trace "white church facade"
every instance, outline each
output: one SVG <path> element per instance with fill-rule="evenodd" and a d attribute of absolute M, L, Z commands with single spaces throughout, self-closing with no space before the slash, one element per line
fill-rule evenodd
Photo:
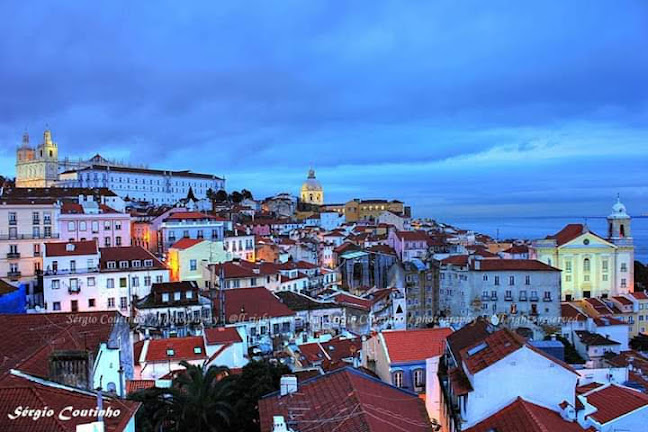
<path fill-rule="evenodd" d="M 607 235 L 603 237 L 589 230 L 586 224 L 569 224 L 556 234 L 548 236 L 544 239 L 535 241 L 533 245 L 534 258 L 558 268 L 562 270 L 562 300 L 569 301 L 592 297 L 609 297 L 634 292 L 634 247 L 631 229 L 631 219 L 619 198 L 611 214 L 607 217 L 608 227 Z"/>

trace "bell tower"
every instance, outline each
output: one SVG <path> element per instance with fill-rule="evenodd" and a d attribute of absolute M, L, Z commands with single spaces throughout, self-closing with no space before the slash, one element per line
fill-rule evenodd
<path fill-rule="evenodd" d="M 632 239 L 631 228 L 631 219 L 626 211 L 626 207 L 621 203 L 619 195 L 617 197 L 617 202 L 614 204 L 612 213 L 607 217 L 608 225 L 608 239 L 614 242 L 622 240 Z"/>

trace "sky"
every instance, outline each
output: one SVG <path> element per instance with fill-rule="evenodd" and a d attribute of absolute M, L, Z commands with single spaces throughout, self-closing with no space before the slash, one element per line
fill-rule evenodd
<path fill-rule="evenodd" d="M 104 156 L 165 169 L 186 169 L 226 176 L 229 190 L 249 188 L 257 198 L 285 191 L 297 194 L 310 166 L 324 186 L 326 202 L 343 202 L 352 198 L 400 199 L 412 206 L 414 216 L 440 218 L 494 216 L 607 215 L 618 192 L 632 215 L 648 213 L 648 1 L 470 1 L 466 0 L 324 1 L 315 0 L 166 2 L 112 0 L 108 2 L 0 2 L 3 32 L 0 41 L 0 174 L 14 175 L 15 151 L 25 130 L 38 145 L 48 124 L 62 156 Z"/>

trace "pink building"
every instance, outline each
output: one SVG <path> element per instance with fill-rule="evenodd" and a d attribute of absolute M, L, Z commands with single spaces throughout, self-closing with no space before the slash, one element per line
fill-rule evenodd
<path fill-rule="evenodd" d="M 129 214 L 121 213 L 102 203 L 96 201 L 90 196 L 80 196 L 78 203 L 68 202 L 62 204 L 60 215 L 58 219 L 60 238 L 66 241 L 85 241 L 96 240 L 100 247 L 131 246 L 131 218 Z"/>
<path fill-rule="evenodd" d="M 401 261 L 409 261 L 414 258 L 420 258 L 424 257 L 427 251 L 428 247 L 429 236 L 425 232 L 419 231 L 404 231 L 390 230 L 389 236 L 388 238 L 389 244 L 396 252 Z"/>

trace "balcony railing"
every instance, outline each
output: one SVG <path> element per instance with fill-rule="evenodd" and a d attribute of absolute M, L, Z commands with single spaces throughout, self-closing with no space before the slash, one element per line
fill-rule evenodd
<path fill-rule="evenodd" d="M 19 252 L 10 252 L 6 254 L 7 259 L 19 259 L 21 255 L 20 254 Z"/>
<path fill-rule="evenodd" d="M 550 297 L 543 297 L 543 301 L 546 302 L 551 302 L 552 300 L 552 298 Z"/>
<path fill-rule="evenodd" d="M 498 297 L 497 295 L 491 295 L 490 298 L 491 301 L 497 301 Z"/>
<path fill-rule="evenodd" d="M 482 295 L 481 298 L 482 301 L 489 301 L 490 297 L 489 295 Z"/>
<path fill-rule="evenodd" d="M 10 219 L 8 223 L 9 223 L 10 226 L 16 226 L 17 224 L 17 220 L 15 219 Z"/>
<path fill-rule="evenodd" d="M 33 219 L 32 222 L 33 225 L 40 225 L 40 219 Z"/>
<path fill-rule="evenodd" d="M 89 267 L 87 268 L 63 269 L 58 269 L 54 270 L 50 269 L 44 271 L 44 276 L 60 275 L 81 274 L 97 272 L 99 267 Z"/>
<path fill-rule="evenodd" d="M 526 295 L 520 295 L 519 300 L 522 301 L 527 301 L 528 299 Z"/>
<path fill-rule="evenodd" d="M 16 235 L 10 234 L 0 234 L 0 240 L 21 240 L 44 239 L 58 239 L 60 234 L 56 233 L 57 234 L 48 234 L 50 235 L 42 234 L 14 234 Z"/>
<path fill-rule="evenodd" d="M 80 293 L 81 288 L 79 287 L 81 286 L 71 287 L 72 286 L 68 287 L 68 293 L 71 294 L 76 294 Z"/>
<path fill-rule="evenodd" d="M 536 296 L 531 296 L 530 299 L 530 301 L 535 301 L 535 302 L 539 301 L 539 298 Z"/>
<path fill-rule="evenodd" d="M 512 301 L 513 299 L 513 297 L 511 296 L 506 296 L 504 297 L 505 301 Z"/>
<path fill-rule="evenodd" d="M 21 272 L 19 271 L 8 271 L 7 273 L 7 277 L 10 278 L 20 278 L 21 276 Z"/>

